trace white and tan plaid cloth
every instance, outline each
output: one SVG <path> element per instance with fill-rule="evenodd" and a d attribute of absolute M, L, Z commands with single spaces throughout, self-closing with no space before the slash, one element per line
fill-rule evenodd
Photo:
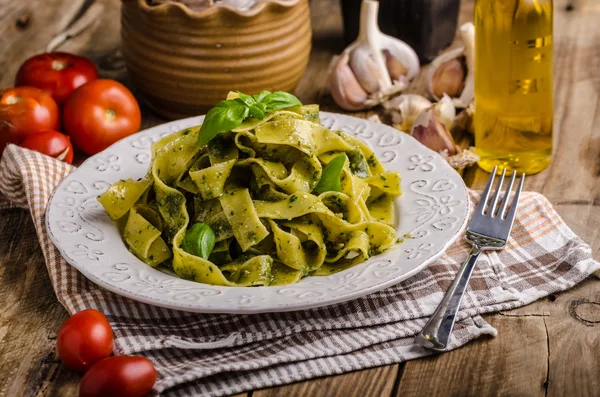
<path fill-rule="evenodd" d="M 51 158 L 10 145 L 0 161 L 0 191 L 12 205 L 30 209 L 53 287 L 59 300 L 70 314 L 90 307 L 101 310 L 109 319 L 115 334 L 115 353 L 144 355 L 154 362 L 159 374 L 154 393 L 166 396 L 220 396 L 312 378 L 405 361 L 429 354 L 413 344 L 413 337 L 422 327 L 441 299 L 470 247 L 463 241 L 456 242 L 441 258 L 419 274 L 395 286 L 356 300 L 327 307 L 296 312 L 249 315 L 208 315 L 180 312 L 147 305 L 118 296 L 91 283 L 65 261 L 47 237 L 44 219 L 46 206 L 53 188 L 74 168 Z M 453 333 L 451 348 L 456 348 L 482 335 L 496 335 L 496 331 L 479 314 L 523 306 L 540 298 L 572 287 L 600 268 L 600 263 L 593 260 L 590 247 L 570 230 L 541 194 L 525 193 L 522 197 L 516 222 L 506 249 L 483 253 L 474 272 Z M 477 201 L 478 195 L 472 191 L 472 200 Z"/>

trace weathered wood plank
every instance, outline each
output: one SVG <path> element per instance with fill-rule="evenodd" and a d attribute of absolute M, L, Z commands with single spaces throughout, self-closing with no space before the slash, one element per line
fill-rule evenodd
<path fill-rule="evenodd" d="M 548 396 L 564 396 L 568 395 L 587 396 L 597 395 L 600 388 L 600 363 L 598 359 L 600 355 L 600 294 L 598 286 L 598 280 L 590 280 L 585 289 L 578 289 L 559 296 L 550 306 L 554 309 L 549 316 L 544 318 L 547 326 L 549 338 L 549 377 Z"/>
<path fill-rule="evenodd" d="M 600 371 L 600 364 L 597 359 L 600 352 L 600 294 L 597 279 L 591 278 L 572 290 L 543 299 L 525 307 L 502 313 L 504 317 L 531 319 L 536 318 L 543 320 L 548 332 L 548 343 L 549 349 L 548 396 L 581 395 L 596 395 L 600 385 L 600 380 L 597 376 Z"/>
<path fill-rule="evenodd" d="M 485 317 L 489 323 L 498 329 L 499 336 L 495 338 L 483 338 L 454 351 L 418 360 L 407 362 L 395 396 L 411 396 L 415 395 L 432 396 L 544 396 L 546 379 L 548 370 L 548 358 L 547 333 L 543 317 L 506 317 L 494 315 Z"/>
<path fill-rule="evenodd" d="M 58 327 L 67 317 L 66 311 L 59 305 L 52 289 L 30 216 L 27 211 L 16 209 L 3 211 L 0 226 L 0 265 L 0 300 L 2 307 L 0 314 L 0 375 L 0 395 L 10 396 L 35 395 L 55 378 L 54 341 Z"/>
<path fill-rule="evenodd" d="M 385 396 L 390 396 L 393 390 L 395 379 L 399 370 L 399 365 L 392 365 L 382 367 L 349 373 L 341 375 L 315 379 L 275 388 L 255 391 L 252 393 L 252 397 L 272 397 L 295 396 L 316 396 L 339 397 Z"/>
<path fill-rule="evenodd" d="M 585 395 L 597 392 L 598 325 L 600 301 L 595 280 L 590 280 L 579 287 L 551 299 L 542 300 L 524 308 L 487 318 L 500 332 L 499 337 L 475 342 L 455 352 L 407 363 L 397 392 L 410 395 L 430 393 L 447 395 L 488 394 L 537 395 L 544 391 L 545 372 L 549 376 L 548 395 Z M 538 175 L 528 177 L 527 189 L 541 191 L 549 197 L 568 224 L 592 246 L 597 256 L 600 248 L 600 213 L 597 209 L 600 204 L 600 138 L 595 127 L 599 123 L 600 41 L 600 8 L 595 0 L 556 0 L 555 77 L 555 127 L 558 152 L 552 167 Z M 0 300 L 3 304 L 0 313 L 0 374 L 11 374 L 0 378 L 0 395 L 76 396 L 79 376 L 60 364 L 53 349 L 53 337 L 66 314 L 53 295 L 28 215 L 17 210 L 1 212 L 6 222 L 0 226 Z M 5 0 L 0 19 L 0 87 L 11 87 L 17 67 L 26 58 L 42 50 L 52 37 L 64 28 L 76 13 L 83 1 L 49 0 L 41 4 L 32 0 Z M 326 91 L 327 66 L 331 56 L 343 50 L 341 19 L 337 0 L 311 2 L 315 45 L 307 71 L 295 93 L 306 103 L 320 103 L 323 110 L 340 111 Z M 341 392 L 357 391 L 355 395 L 390 395 L 399 366 L 388 366 L 256 392 L 257 396 L 276 395 L 329 395 Z M 89 56 L 102 66 L 111 56 L 118 56 L 118 0 L 102 0 L 106 5 L 102 21 L 66 43 L 59 49 Z M 466 174 L 467 182 L 477 189 L 487 180 L 487 173 L 473 169 Z M 126 81 L 126 75 L 121 67 L 100 68 L 103 76 Z M 461 5 L 460 23 L 471 19 L 473 0 L 465 0 Z M 164 121 L 151 114 L 143 106 L 143 129 Z M 470 388 L 446 389 L 456 379 L 466 379 L 463 383 L 474 382 Z M 423 93 L 424 78 L 420 78 L 412 87 Z M 521 351 L 514 350 L 523 344 L 524 334 L 527 338 L 526 348 Z M 372 112 L 358 112 L 355 116 L 364 117 Z M 424 377 L 430 373 L 451 375 Z M 496 381 L 504 378 L 509 380 L 503 385 Z M 518 373 L 513 372 L 515 365 L 523 369 Z"/>

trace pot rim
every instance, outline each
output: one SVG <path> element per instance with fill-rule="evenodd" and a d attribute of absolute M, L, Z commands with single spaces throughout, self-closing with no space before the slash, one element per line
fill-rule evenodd
<path fill-rule="evenodd" d="M 185 14 L 189 17 L 195 19 L 201 19 L 215 14 L 221 12 L 229 12 L 244 17 L 251 17 L 255 16 L 261 12 L 266 8 L 274 5 L 282 7 L 290 8 L 306 0 L 259 0 L 256 5 L 248 10 L 242 11 L 227 5 L 212 6 L 200 11 L 192 10 L 183 3 L 176 2 L 172 2 L 155 5 L 149 5 L 147 0 L 137 0 L 138 7 L 145 12 L 153 14 L 162 15 L 169 13 L 171 9 L 177 9 Z M 123 0 L 123 2 L 130 1 L 137 1 L 135 0 Z"/>

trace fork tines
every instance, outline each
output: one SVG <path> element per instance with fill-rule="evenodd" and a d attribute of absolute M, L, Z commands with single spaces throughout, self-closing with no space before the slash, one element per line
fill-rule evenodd
<path fill-rule="evenodd" d="M 512 189 L 516 176 L 516 171 L 513 172 L 506 190 L 502 198 L 500 200 L 500 195 L 506 172 L 506 168 L 504 168 L 496 186 L 495 191 L 490 203 L 488 204 L 490 198 L 491 188 L 493 184 L 498 166 L 495 166 L 482 193 L 482 196 L 475 211 L 478 213 L 491 216 L 492 218 L 499 217 L 504 220 L 509 220 L 511 223 L 516 213 L 517 206 L 519 198 L 524 182 L 525 174 L 522 174 L 509 209 L 506 211 L 508 204 L 508 198 Z"/>

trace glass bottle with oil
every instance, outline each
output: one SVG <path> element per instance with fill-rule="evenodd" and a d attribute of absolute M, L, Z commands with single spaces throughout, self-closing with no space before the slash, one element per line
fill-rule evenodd
<path fill-rule="evenodd" d="M 480 158 L 479 166 L 489 172 L 496 165 L 528 174 L 536 173 L 546 168 L 551 162 L 552 148 L 553 94 L 552 90 L 553 36 L 553 0 L 475 0 L 475 112 L 474 117 L 475 145 Z"/>

